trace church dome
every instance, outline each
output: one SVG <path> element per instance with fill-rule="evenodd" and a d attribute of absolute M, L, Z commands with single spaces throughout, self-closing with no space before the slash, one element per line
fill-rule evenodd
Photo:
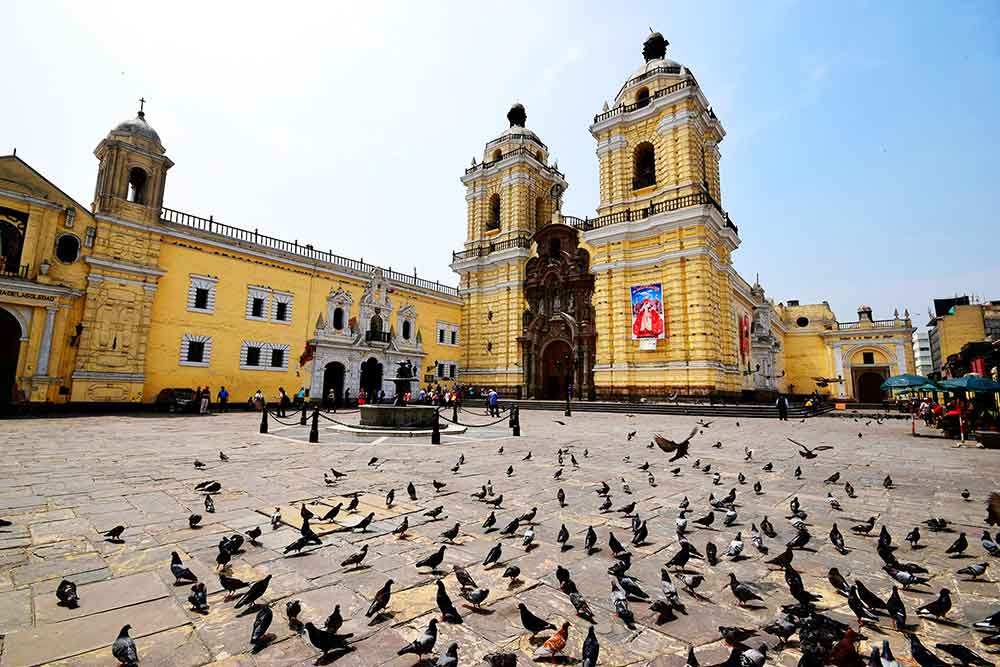
<path fill-rule="evenodd" d="M 148 123 L 145 119 L 145 115 L 143 111 L 139 111 L 136 118 L 126 120 L 118 124 L 112 131 L 112 133 L 124 133 L 140 137 L 161 145 L 161 141 L 158 134 Z"/>

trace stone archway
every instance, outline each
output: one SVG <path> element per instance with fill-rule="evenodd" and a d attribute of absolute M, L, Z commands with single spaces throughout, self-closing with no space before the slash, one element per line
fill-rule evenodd
<path fill-rule="evenodd" d="M 886 393 L 879 387 L 888 376 L 887 370 L 868 370 L 856 369 L 854 378 L 855 398 L 859 403 L 879 403 L 884 400 Z"/>
<path fill-rule="evenodd" d="M 360 364 L 360 388 L 364 390 L 368 396 L 368 401 L 374 403 L 378 395 L 378 391 L 382 389 L 383 371 L 383 366 L 375 357 L 371 357 Z"/>
<path fill-rule="evenodd" d="M 527 307 L 522 316 L 522 332 L 518 339 L 521 350 L 524 373 L 522 392 L 529 398 L 564 398 L 567 384 L 574 384 L 574 397 L 592 400 L 594 396 L 593 375 L 596 334 L 593 319 L 592 297 L 594 288 L 594 279 L 589 270 L 589 253 L 579 246 L 578 231 L 566 225 L 550 224 L 539 230 L 533 240 L 538 254 L 526 262 L 524 287 Z M 564 359 L 557 370 L 553 363 L 558 359 Z M 547 352 L 552 345 L 558 346 Z"/>
<path fill-rule="evenodd" d="M 321 399 L 322 403 L 327 406 L 334 406 L 339 407 L 343 401 L 346 368 L 341 362 L 330 362 L 324 367 L 323 382 L 323 387 Z M 331 390 L 334 394 L 331 400 Z"/>
<path fill-rule="evenodd" d="M 572 348 L 566 340 L 557 339 L 549 342 L 545 347 L 540 358 L 540 376 L 542 393 L 536 397 L 553 400 L 560 400 L 565 398 L 568 386 L 571 382 L 573 369 Z"/>
<path fill-rule="evenodd" d="M 15 387 L 18 362 L 21 340 L 23 333 L 21 325 L 17 318 L 5 309 L 0 307 L 0 412 L 8 410 L 15 397 Z"/>

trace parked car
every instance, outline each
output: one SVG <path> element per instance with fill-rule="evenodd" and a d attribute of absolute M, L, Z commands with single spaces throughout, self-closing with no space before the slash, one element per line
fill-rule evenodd
<path fill-rule="evenodd" d="M 158 411 L 163 411 L 187 413 L 195 413 L 199 411 L 200 407 L 198 399 L 195 391 L 189 388 L 165 388 L 159 392 L 154 403 L 154 408 Z"/>

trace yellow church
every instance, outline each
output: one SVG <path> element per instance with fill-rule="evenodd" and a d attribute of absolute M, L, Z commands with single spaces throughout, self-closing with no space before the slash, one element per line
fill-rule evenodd
<path fill-rule="evenodd" d="M 167 173 L 174 165 L 144 112 L 115 126 L 95 149 L 98 169 L 92 204 L 85 208 L 16 155 L 0 156 L 0 403 L 93 404 L 149 403 L 171 388 L 227 387 L 231 402 L 244 401 L 260 388 L 270 400 L 280 386 L 320 402 L 382 391 L 391 396 L 395 364 L 408 361 L 420 370 L 421 383 L 495 388 L 509 397 L 626 400 L 705 395 L 762 400 L 781 392 L 870 401 L 882 398 L 878 386 L 889 375 L 914 371 L 909 314 L 878 321 L 862 306 L 855 321 L 840 323 L 827 304 L 776 303 L 735 271 L 730 258 L 740 245 L 740 230 L 723 207 L 719 164 L 725 131 L 690 69 L 666 57 L 667 40 L 655 32 L 642 44 L 643 61 L 588 128 L 596 143 L 601 194 L 594 216 L 576 217 L 562 212 L 562 196 L 569 185 L 541 138 L 528 128 L 526 109 L 517 103 L 507 113 L 508 126 L 461 175 L 467 200 L 466 243 L 450 258 L 459 286 L 444 285 L 317 248 L 166 207 Z"/>

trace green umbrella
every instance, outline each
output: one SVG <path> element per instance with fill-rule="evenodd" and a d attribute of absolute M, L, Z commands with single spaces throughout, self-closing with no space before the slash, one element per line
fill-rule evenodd
<path fill-rule="evenodd" d="M 959 378 L 941 380 L 941 386 L 948 389 L 956 389 L 971 392 L 1000 392 L 1000 384 L 993 381 L 974 374 L 969 374 Z"/>
<path fill-rule="evenodd" d="M 935 389 L 937 388 L 932 381 L 925 377 L 913 374 L 901 374 L 887 378 L 881 385 L 881 390 L 923 388 L 926 385 L 930 385 Z"/>

